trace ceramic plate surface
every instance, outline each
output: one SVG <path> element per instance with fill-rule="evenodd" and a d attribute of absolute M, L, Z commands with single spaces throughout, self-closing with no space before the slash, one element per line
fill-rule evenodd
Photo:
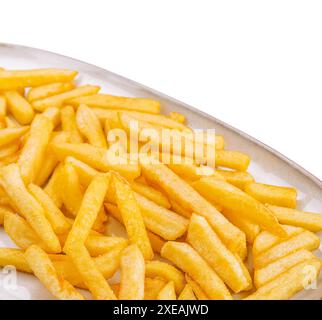
<path fill-rule="evenodd" d="M 79 74 L 78 81 L 82 84 L 97 84 L 101 86 L 103 92 L 119 95 L 138 97 L 149 97 L 161 101 L 163 113 L 167 114 L 171 111 L 176 111 L 182 113 L 186 116 L 191 127 L 200 129 L 215 128 L 217 134 L 222 134 L 225 138 L 227 149 L 243 151 L 251 156 L 252 160 L 249 170 L 258 182 L 287 186 L 293 186 L 298 189 L 299 207 L 303 210 L 322 213 L 322 186 L 321 181 L 284 156 L 253 138 L 213 117 L 199 111 L 185 104 L 149 88 L 103 69 L 71 58 L 37 49 L 21 46 L 4 44 L 0 44 L 0 66 L 9 69 L 51 68 L 62 68 L 78 70 Z M 27 274 L 17 273 L 17 280 L 8 276 L 12 271 L 5 268 L 0 271 L 0 299 L 52 299 L 51 295 L 39 282 L 35 277 Z M 294 299 L 319 299 L 322 295 L 322 276 L 321 274 L 316 289 L 304 290 L 296 295 Z M 15 247 L 1 227 L 0 234 L 0 247 Z M 322 259 L 322 251 L 318 249 L 315 253 Z"/>

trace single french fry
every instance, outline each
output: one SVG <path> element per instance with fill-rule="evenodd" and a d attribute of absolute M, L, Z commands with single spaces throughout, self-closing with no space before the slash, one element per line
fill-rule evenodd
<path fill-rule="evenodd" d="M 238 151 L 218 150 L 216 150 L 215 158 L 215 162 L 217 167 L 223 167 L 232 169 L 238 171 L 246 171 L 249 165 L 250 161 L 250 160 L 249 156 L 245 154 Z"/>
<path fill-rule="evenodd" d="M 78 129 L 76 122 L 76 117 L 75 112 L 72 106 L 66 106 L 61 109 L 61 117 L 62 129 L 70 134 L 70 142 L 73 143 L 82 143 L 83 139 L 81 134 Z"/>
<path fill-rule="evenodd" d="M 194 293 L 198 300 L 210 300 L 209 298 L 197 282 L 192 279 L 188 274 L 185 274 L 185 278 L 187 282 L 191 287 Z"/>
<path fill-rule="evenodd" d="M 127 183 L 122 178 L 115 174 L 113 174 L 113 184 L 115 188 L 116 204 L 121 213 L 122 219 L 124 223 L 129 239 L 130 243 L 137 244 L 146 260 L 152 259 L 153 255 L 152 247 L 148 238 L 141 211 L 134 194 Z"/>
<path fill-rule="evenodd" d="M 236 187 L 224 181 L 213 178 L 203 178 L 193 183 L 193 187 L 202 195 L 209 200 L 217 203 L 227 210 L 229 210 L 257 224 L 262 228 L 280 236 L 285 236 L 285 232 L 271 211 L 266 207 L 255 199 Z"/>
<path fill-rule="evenodd" d="M 178 295 L 178 300 L 196 300 L 196 297 L 190 284 L 186 284 L 184 288 L 181 292 L 179 296 Z"/>
<path fill-rule="evenodd" d="M 250 289 L 252 285 L 252 279 L 247 269 L 238 256 L 235 256 L 229 251 L 209 225 L 205 218 L 193 214 L 190 221 L 187 237 L 187 242 L 191 244 L 192 246 L 216 272 L 223 281 L 236 293 Z"/>
<path fill-rule="evenodd" d="M 83 162 L 73 157 L 68 157 L 64 160 L 66 164 L 70 164 L 74 167 L 77 172 L 80 182 L 84 187 L 87 187 L 90 183 L 95 175 L 99 174 L 99 171 L 96 170 L 90 166 Z"/>
<path fill-rule="evenodd" d="M 158 294 L 157 299 L 158 300 L 176 300 L 176 294 L 175 290 L 174 283 L 175 282 L 171 281 L 167 283 Z"/>
<path fill-rule="evenodd" d="M 78 106 L 81 104 L 85 104 L 91 107 L 95 107 L 109 109 L 122 109 L 136 111 L 151 113 L 160 113 L 160 102 L 151 99 L 141 98 L 131 98 L 114 96 L 106 94 L 96 94 L 91 96 L 85 97 L 81 97 L 70 100 L 70 104 L 74 106 Z"/>
<path fill-rule="evenodd" d="M 162 248 L 165 243 L 165 242 L 162 238 L 155 234 L 149 231 L 147 231 L 147 234 L 151 244 L 151 246 L 154 252 L 159 253 L 160 253 Z"/>
<path fill-rule="evenodd" d="M 13 266 L 18 270 L 24 272 L 28 273 L 32 273 L 32 271 L 24 256 L 24 251 L 20 250 L 21 249 L 9 248 L 2 248 L 4 247 L 0 248 L 0 267 Z"/>
<path fill-rule="evenodd" d="M 253 222 L 248 219 L 241 217 L 236 213 L 232 211 L 226 210 L 222 210 L 223 215 L 232 223 L 245 233 L 247 242 L 252 245 L 254 241 L 261 231 L 261 229 L 259 225 Z"/>
<path fill-rule="evenodd" d="M 59 109 L 55 107 L 48 107 L 42 114 L 42 115 L 48 118 L 52 123 L 54 128 L 58 126 L 59 125 L 61 120 L 60 113 L 60 109 Z"/>
<path fill-rule="evenodd" d="M 13 128 L 9 128 L 1 129 L 0 132 L 0 146 L 3 146 L 11 143 L 17 140 L 25 134 L 29 129 L 29 127 L 25 126 L 23 127 Z"/>
<path fill-rule="evenodd" d="M 33 101 L 47 98 L 51 96 L 55 95 L 68 91 L 72 90 L 75 86 L 70 82 L 54 82 L 56 83 L 51 83 L 44 85 L 36 87 L 31 88 L 27 94 L 27 99 L 29 102 L 33 102 Z"/>
<path fill-rule="evenodd" d="M 76 218 L 74 222 L 71 230 L 68 236 L 64 246 L 64 251 L 70 252 L 72 247 L 76 246 L 76 244 L 84 244 L 94 223 L 97 216 L 103 204 L 104 199 L 108 189 L 110 178 L 109 180 L 109 176 L 103 175 L 97 175 L 92 181 L 88 187 L 85 193 L 78 212 Z"/>
<path fill-rule="evenodd" d="M 273 211 L 274 215 L 276 216 L 280 223 L 294 226 L 303 228 L 313 232 L 317 232 L 322 231 L 322 214 L 307 212 L 302 211 L 294 209 L 268 205 L 269 209 Z"/>
<path fill-rule="evenodd" d="M 286 233 L 287 237 L 279 237 L 267 231 L 262 231 L 255 239 L 253 243 L 253 249 L 252 247 L 253 256 L 256 256 L 272 247 L 277 244 L 286 240 L 304 231 L 304 230 L 305 229 L 296 227 L 284 225 L 282 227 Z"/>
<path fill-rule="evenodd" d="M 61 251 L 61 247 L 59 241 L 46 217 L 43 209 L 37 201 L 31 195 L 27 190 L 23 182 L 18 165 L 16 164 L 12 164 L 1 169 L 1 183 L 11 201 L 18 210 L 21 215 L 25 217 L 28 222 L 41 239 L 46 245 L 51 252 L 56 253 Z"/>
<path fill-rule="evenodd" d="M 47 145 L 45 156 L 40 170 L 34 182 L 36 185 L 43 186 L 48 180 L 54 171 L 59 161 L 55 155 Z M 65 143 L 69 140 L 69 136 L 66 132 L 61 131 L 56 134 L 52 136 L 50 141 L 54 143 Z"/>
<path fill-rule="evenodd" d="M 22 150 L 19 158 L 18 163 L 20 167 L 22 178 L 27 185 L 35 180 L 40 170 L 45 156 L 47 145 L 48 145 L 53 128 L 52 122 L 46 117 L 41 115 L 37 115 L 31 125 L 30 132 L 29 136 Z"/>
<path fill-rule="evenodd" d="M 48 97 L 43 99 L 37 100 L 32 103 L 32 105 L 37 111 L 42 112 L 49 107 L 56 107 L 61 108 L 64 103 L 68 103 L 71 99 L 78 97 L 91 95 L 95 94 L 100 90 L 100 86 L 85 85 L 84 86 L 80 86 L 69 91 Z"/>
<path fill-rule="evenodd" d="M 29 124 L 31 123 L 33 119 L 35 114 L 33 109 L 32 107 L 27 100 L 16 91 L 12 90 L 13 91 L 6 91 L 4 94 L 7 100 L 8 109 L 14 117 L 20 124 L 25 125 Z"/>
<path fill-rule="evenodd" d="M 28 190 L 35 199 L 40 203 L 44 210 L 46 218 L 47 218 L 56 234 L 61 234 L 65 232 L 70 229 L 70 224 L 64 215 L 45 191 L 38 186 L 34 184 L 29 184 Z"/>
<path fill-rule="evenodd" d="M 227 182 L 237 187 L 242 190 L 245 190 L 246 185 L 255 181 L 251 174 L 245 171 L 235 171 L 221 170 L 217 170 L 216 172 L 221 175 L 225 178 Z"/>
<path fill-rule="evenodd" d="M 144 300 L 144 289 L 145 269 L 145 265 L 144 258 L 140 250 L 136 244 L 133 245 L 131 245 L 125 249 L 123 251 L 121 259 L 121 274 L 120 291 L 118 296 L 120 300 Z"/>
<path fill-rule="evenodd" d="M 254 283 L 257 289 L 263 286 L 267 283 L 271 281 L 281 274 L 285 272 L 296 265 L 302 262 L 313 259 L 314 255 L 309 251 L 303 249 L 290 254 L 283 257 L 275 261 L 260 269 L 256 269 L 254 272 Z"/>
<path fill-rule="evenodd" d="M 134 191 L 155 203 L 167 209 L 169 209 L 171 206 L 167 198 L 163 193 L 156 189 L 147 185 L 134 181 L 131 183 L 131 187 Z"/>
<path fill-rule="evenodd" d="M 66 253 L 70 258 L 82 277 L 84 282 L 91 292 L 94 298 L 98 300 L 116 300 L 116 297 L 113 292 L 108 283 L 105 279 L 102 273 L 97 266 L 94 261 L 90 256 L 84 245 L 80 245 L 80 241 L 75 243 L 71 243 L 71 245 L 65 246 Z"/>
<path fill-rule="evenodd" d="M 67 281 L 65 279 L 59 278 L 57 273 L 53 265 L 48 256 L 39 246 L 33 245 L 27 249 L 25 253 L 25 257 L 29 265 L 33 272 L 36 276 L 44 285 L 56 298 L 64 300 L 84 300 L 84 297 Z"/>
<path fill-rule="evenodd" d="M 296 208 L 296 204 L 297 192 L 294 188 L 275 186 L 257 183 L 249 183 L 245 188 L 245 192 L 254 198 L 261 202 L 265 204 L 265 203 L 283 207 Z"/>
<path fill-rule="evenodd" d="M 181 179 L 167 167 L 161 163 L 157 164 L 151 164 L 141 163 L 142 172 L 146 179 L 155 183 L 165 191 L 169 198 L 173 198 L 185 209 L 203 216 L 207 219 L 211 226 L 217 233 L 221 239 L 231 251 L 238 254 L 243 259 L 246 255 L 246 239 L 245 234 L 232 224 L 213 206 L 207 201 L 187 183 Z"/>
<path fill-rule="evenodd" d="M 222 281 L 203 259 L 191 246 L 186 243 L 169 241 L 163 247 L 161 251 L 161 256 L 169 260 L 185 272 L 187 272 L 202 288 L 208 296 L 212 299 L 223 299 L 228 300 L 232 299 L 231 295 L 225 285 Z"/>
<path fill-rule="evenodd" d="M 60 144 L 52 143 L 51 146 L 54 153 L 62 160 L 68 156 L 71 156 L 79 160 L 84 162 L 95 169 L 105 172 L 112 170 L 119 172 L 123 176 L 130 180 L 132 180 L 140 176 L 140 168 L 138 164 L 126 163 L 125 164 L 113 163 L 105 156 L 106 150 L 102 148 L 98 148 L 86 143 L 80 144 L 76 144 L 62 143 Z M 125 159 L 126 162 L 129 161 Z"/>
<path fill-rule="evenodd" d="M 101 125 L 98 119 L 93 111 L 88 107 L 84 103 L 78 107 L 76 115 L 76 121 L 77 127 L 84 137 L 86 137 L 90 144 L 94 146 L 103 148 L 107 148 L 107 140 L 105 136 Z"/>
<path fill-rule="evenodd" d="M 275 261 L 289 254 L 299 250 L 304 249 L 312 251 L 318 248 L 320 244 L 320 238 L 312 232 L 308 231 L 303 231 L 303 232 L 274 246 L 267 250 L 257 256 L 254 256 L 254 267 L 257 269 L 262 268 Z"/>
<path fill-rule="evenodd" d="M 315 281 L 319 274 L 321 267 L 321 263 L 317 258 L 310 260 L 296 265 L 273 280 L 260 288 L 254 293 L 248 296 L 245 300 L 285 300 L 290 298 L 296 293 L 302 290 L 311 283 Z"/>
<path fill-rule="evenodd" d="M 75 169 L 71 164 L 65 163 L 60 176 L 60 181 L 58 186 L 60 195 L 61 195 L 62 201 L 65 207 L 72 216 L 76 217 L 82 202 L 83 196 L 83 191 L 80 184 L 79 178 Z"/>
<path fill-rule="evenodd" d="M 178 294 L 183 290 L 185 283 L 185 278 L 181 271 L 178 270 L 178 269 L 171 265 L 167 263 L 159 261 L 147 261 L 145 265 L 145 271 L 146 277 L 154 278 L 156 277 L 160 277 L 169 282 L 173 282 L 175 289 L 176 293 Z"/>
<path fill-rule="evenodd" d="M 70 82 L 77 74 L 77 72 L 69 70 L 57 69 L 35 69 L 31 70 L 6 70 L 0 71 L 0 90 L 6 90 L 15 89 L 23 87 L 32 87 L 39 86 L 50 83 L 55 82 Z"/>
<path fill-rule="evenodd" d="M 184 124 L 186 120 L 184 115 L 176 112 L 170 112 L 169 115 L 169 117 L 175 121 L 176 121 L 183 124 L 183 122 Z"/>

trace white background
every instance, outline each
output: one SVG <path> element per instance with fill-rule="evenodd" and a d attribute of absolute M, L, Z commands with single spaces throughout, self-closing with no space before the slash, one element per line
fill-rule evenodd
<path fill-rule="evenodd" d="M 121 1 L 92 0 L 64 1 L 10 1 L 1 1 L 0 14 L 0 41 L 28 45 L 60 53 L 98 65 L 154 88 L 209 113 L 255 137 L 286 155 L 322 179 L 321 123 L 322 89 L 322 1 L 286 1 L 282 0 L 261 1 L 177 1 Z"/>

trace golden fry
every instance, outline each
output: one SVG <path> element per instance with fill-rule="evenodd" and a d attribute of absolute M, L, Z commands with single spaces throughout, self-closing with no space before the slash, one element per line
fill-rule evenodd
<path fill-rule="evenodd" d="M 317 232 L 322 231 L 322 214 L 306 212 L 289 208 L 280 207 L 276 206 L 268 205 L 269 209 L 272 211 L 279 221 L 281 223 L 294 226 L 303 228 L 313 232 Z"/>
<path fill-rule="evenodd" d="M 32 273 L 32 271 L 24 256 L 24 251 L 20 250 L 21 249 L 7 248 L 0 248 L 0 267 L 13 266 L 18 270 L 24 272 L 28 273 Z"/>
<path fill-rule="evenodd" d="M 114 96 L 106 94 L 97 94 L 90 96 L 86 97 L 82 97 L 76 98 L 70 101 L 70 105 L 77 106 L 81 104 L 85 104 L 91 107 L 96 107 L 108 109 L 121 109 L 137 111 L 151 113 L 160 113 L 160 102 L 151 99 L 141 98 L 131 98 Z"/>
<path fill-rule="evenodd" d="M 243 171 L 235 171 L 221 170 L 217 170 L 216 172 L 223 176 L 226 180 L 229 183 L 237 187 L 242 190 L 244 190 L 247 184 L 254 182 L 254 179 L 250 173 Z"/>
<path fill-rule="evenodd" d="M 178 300 L 196 300 L 196 297 L 190 284 L 186 284 L 184 288 L 181 292 L 179 296 L 178 295 Z"/>
<path fill-rule="evenodd" d="M 0 146 L 3 146 L 11 143 L 15 141 L 24 135 L 29 129 L 29 127 L 25 126 L 26 127 L 10 128 L 0 129 Z"/>
<path fill-rule="evenodd" d="M 261 202 L 284 207 L 295 208 L 296 206 L 297 192 L 294 188 L 275 186 L 257 183 L 249 183 L 245 188 L 245 192 L 250 195 L 254 198 Z"/>
<path fill-rule="evenodd" d="M 243 153 L 237 151 L 217 150 L 216 151 L 215 157 L 215 162 L 217 167 L 223 167 L 232 169 L 238 171 L 246 171 L 248 168 L 250 161 L 250 160 L 249 156 Z"/>
<path fill-rule="evenodd" d="M 41 115 L 37 115 L 31 125 L 30 132 L 29 136 L 23 148 L 19 158 L 18 163 L 20 167 L 22 177 L 25 183 L 28 184 L 34 182 L 40 170 L 45 156 L 47 145 L 48 145 L 53 128 L 52 122 L 46 117 Z"/>

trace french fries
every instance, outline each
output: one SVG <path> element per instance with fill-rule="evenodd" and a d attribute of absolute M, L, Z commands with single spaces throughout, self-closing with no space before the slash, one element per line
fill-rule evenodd
<path fill-rule="evenodd" d="M 59 278 L 57 273 L 54 267 L 47 254 L 39 247 L 33 245 L 28 248 L 25 253 L 25 257 L 28 264 L 36 276 L 56 298 L 66 300 L 84 300 L 84 298 L 69 282 L 64 279 Z"/>
<path fill-rule="evenodd" d="M 248 290 L 251 288 L 252 284 L 251 276 L 241 260 L 238 256 L 234 256 L 224 245 L 209 225 L 205 218 L 196 215 L 192 215 L 187 236 L 187 240 L 194 248 L 216 272 L 225 283 L 236 293 L 244 290 Z"/>
<path fill-rule="evenodd" d="M 32 70 L 4 70 L 0 71 L 0 90 L 6 90 L 15 89 L 23 87 L 34 87 L 55 82 L 70 82 L 77 74 L 77 72 L 69 70 L 57 69 L 36 69 Z"/>
<path fill-rule="evenodd" d="M 26 96 L 26 97 L 29 102 L 33 102 L 33 101 L 47 98 L 51 96 L 55 95 L 68 91 L 72 90 L 74 87 L 73 83 L 67 82 L 53 82 L 55 83 L 51 83 L 44 85 L 36 87 L 30 89 Z"/>
<path fill-rule="evenodd" d="M 283 273 L 279 276 L 259 289 L 254 293 L 248 296 L 245 300 L 283 300 L 288 299 L 294 295 L 294 294 L 303 289 L 311 283 L 315 281 L 319 274 L 321 267 L 321 263 L 317 258 L 301 263 L 295 266 L 286 272 Z"/>
<path fill-rule="evenodd" d="M 169 197 L 173 198 L 186 209 L 193 211 L 203 216 L 207 219 L 211 226 L 217 233 L 222 240 L 229 248 L 229 249 L 238 254 L 244 259 L 246 252 L 246 242 L 245 235 L 228 221 L 225 217 L 212 206 L 202 197 L 188 184 L 181 179 L 163 164 L 149 164 L 141 163 L 142 171 L 145 177 L 157 184 L 167 193 Z"/>
<path fill-rule="evenodd" d="M 268 205 L 269 209 L 272 211 L 279 221 L 281 223 L 294 226 L 303 228 L 313 232 L 317 232 L 322 231 L 322 216 L 321 214 L 306 212 L 289 208 L 280 207 L 276 206 Z"/>
<path fill-rule="evenodd" d="M 260 269 L 256 269 L 254 273 L 254 283 L 257 289 L 263 286 L 267 283 L 274 279 L 281 274 L 285 272 L 294 266 L 304 261 L 311 260 L 314 258 L 314 255 L 309 251 L 303 249 L 290 254 L 283 257 L 275 261 Z"/>
<path fill-rule="evenodd" d="M 222 180 L 214 178 L 201 178 L 201 179 L 193 183 L 194 188 L 210 201 L 213 201 L 224 207 L 224 209 L 233 211 L 239 214 L 243 217 L 257 224 L 264 229 L 281 236 L 285 236 L 285 232 L 278 222 L 276 218 L 269 209 L 236 187 Z"/>
<path fill-rule="evenodd" d="M 145 269 L 145 265 L 144 258 L 140 250 L 136 244 L 134 244 L 123 250 L 121 261 L 121 279 L 119 295 L 118 296 L 120 300 L 144 300 L 144 289 Z"/>
<path fill-rule="evenodd" d="M 19 157 L 18 163 L 20 167 L 22 178 L 27 185 L 35 180 L 41 168 L 41 166 L 45 156 L 47 145 L 48 145 L 53 128 L 52 122 L 46 117 L 42 115 L 37 115 L 31 126 L 29 136 Z"/>
<path fill-rule="evenodd" d="M 53 253 L 60 252 L 61 248 L 59 241 L 46 217 L 43 209 L 40 205 L 31 195 L 26 188 L 22 179 L 18 164 L 12 164 L 1 169 L 1 183 L 11 201 L 18 210 L 20 214 L 24 216 L 31 226 L 46 245 Z"/>
<path fill-rule="evenodd" d="M 250 195 L 254 198 L 261 202 L 284 207 L 295 208 L 296 204 L 297 193 L 295 189 L 293 188 L 274 186 L 264 184 L 254 183 L 249 183 L 245 188 L 245 192 Z"/>
<path fill-rule="evenodd" d="M 34 275 L 58 299 L 85 299 L 75 288 L 87 290 L 93 300 L 144 300 L 277 299 L 288 299 L 299 291 L 316 287 L 321 264 L 316 251 L 320 244 L 320 237 L 312 232 L 322 232 L 322 215 L 297 209 L 297 192 L 295 188 L 275 186 L 256 182 L 251 172 L 260 163 L 250 166 L 250 153 L 229 150 L 224 137 L 211 130 L 204 131 L 190 128 L 185 115 L 169 110 L 168 115 L 160 114 L 161 102 L 150 98 L 122 97 L 99 92 L 100 86 L 78 84 L 75 71 L 57 69 L 7 70 L 0 68 L 0 223 L 14 248 L 0 248 L 0 267 L 13 266 L 19 271 Z"/>
<path fill-rule="evenodd" d="M 202 288 L 208 296 L 212 299 L 220 299 L 228 300 L 232 299 L 231 295 L 226 287 L 222 281 L 217 275 L 191 246 L 185 243 L 173 242 L 172 241 L 166 243 L 162 248 L 161 252 L 161 256 L 169 260 L 185 272 L 187 272 Z"/>
<path fill-rule="evenodd" d="M 48 97 L 43 99 L 37 100 L 32 103 L 33 108 L 38 111 L 41 112 L 45 111 L 48 107 L 56 107 L 61 108 L 64 102 L 67 102 L 76 97 L 91 95 L 97 93 L 100 89 L 100 87 L 96 86 L 87 85 L 79 87 L 78 87 L 69 91 Z"/>
<path fill-rule="evenodd" d="M 297 235 L 277 244 L 269 249 L 258 255 L 254 256 L 254 264 L 255 268 L 262 268 L 271 263 L 284 256 L 294 252 L 298 250 L 304 249 L 312 251 L 318 248 L 320 244 L 320 240 L 318 236 L 314 234 L 309 231 L 303 231 Z"/>
<path fill-rule="evenodd" d="M 81 104 L 85 104 L 91 107 L 96 107 L 108 109 L 121 109 L 137 111 L 149 113 L 160 113 L 160 102 L 151 99 L 139 98 L 129 98 L 114 96 L 106 94 L 97 94 L 91 96 L 85 97 L 81 97 L 75 98 L 69 101 L 70 104 L 74 106 L 78 106 Z"/>
<path fill-rule="evenodd" d="M 8 109 L 12 114 L 14 117 L 20 124 L 25 125 L 30 124 L 33 119 L 35 114 L 33 109 L 29 102 L 16 91 L 12 90 L 13 91 L 8 91 L 4 93 L 7 100 L 8 108 Z"/>

